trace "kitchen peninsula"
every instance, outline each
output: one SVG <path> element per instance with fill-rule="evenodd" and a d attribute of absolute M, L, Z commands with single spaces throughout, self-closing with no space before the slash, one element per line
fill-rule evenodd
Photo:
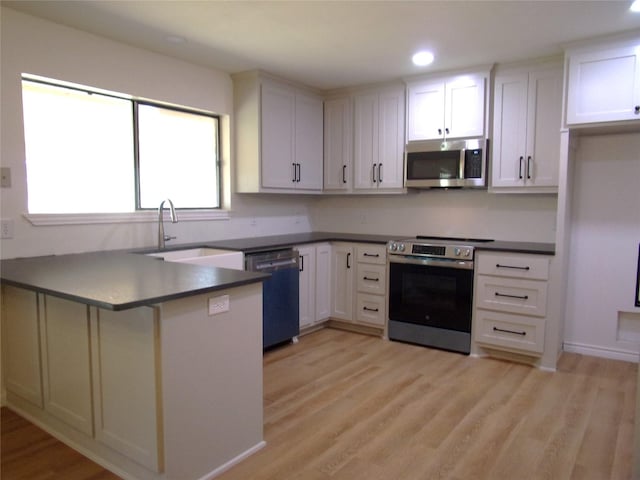
<path fill-rule="evenodd" d="M 262 374 L 262 274 L 165 262 L 155 258 L 122 252 L 93 253 L 3 260 L 1 264 L 5 365 L 8 406 L 125 479 L 194 479 L 216 474 L 263 446 Z M 212 305 L 227 303 L 228 309 L 211 315 Z"/>

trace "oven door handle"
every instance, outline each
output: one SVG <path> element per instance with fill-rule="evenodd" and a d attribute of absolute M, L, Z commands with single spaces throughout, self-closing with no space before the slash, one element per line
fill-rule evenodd
<path fill-rule="evenodd" d="M 389 255 L 389 263 L 413 264 L 417 265 L 426 266 L 441 267 L 459 269 L 471 270 L 474 268 L 473 261 L 453 260 L 438 259 L 426 258 L 415 256 Z"/>

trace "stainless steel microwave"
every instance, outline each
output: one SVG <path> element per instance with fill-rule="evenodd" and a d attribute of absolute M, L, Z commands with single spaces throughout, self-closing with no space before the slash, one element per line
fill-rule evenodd
<path fill-rule="evenodd" d="M 406 147 L 405 160 L 405 186 L 409 188 L 481 188 L 486 187 L 487 164 L 486 164 L 488 140 L 482 139 L 466 139 L 468 140 L 410 142 Z"/>

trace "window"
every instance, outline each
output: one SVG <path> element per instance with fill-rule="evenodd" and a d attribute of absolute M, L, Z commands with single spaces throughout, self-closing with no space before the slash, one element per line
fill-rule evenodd
<path fill-rule="evenodd" d="M 162 200 L 170 197 L 177 209 L 216 209 L 220 206 L 219 138 L 219 118 L 215 115 L 146 102 L 82 88 L 71 87 L 23 78 L 22 84 L 28 195 L 28 209 L 30 214 L 118 213 L 157 208 Z"/>

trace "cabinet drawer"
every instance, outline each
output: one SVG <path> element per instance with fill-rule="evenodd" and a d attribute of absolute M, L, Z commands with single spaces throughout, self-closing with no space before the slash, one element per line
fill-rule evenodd
<path fill-rule="evenodd" d="M 362 263 L 366 263 L 384 265 L 386 262 L 386 246 L 372 245 L 358 245 L 357 250 L 357 261 Z"/>
<path fill-rule="evenodd" d="M 386 291 L 386 266 L 382 265 L 363 264 L 359 263 L 357 266 L 357 291 L 362 292 L 381 295 L 384 295 Z"/>
<path fill-rule="evenodd" d="M 549 257 L 540 255 L 530 255 L 503 253 L 494 253 L 478 252 L 476 260 L 476 272 L 479 274 L 518 278 L 522 278 L 542 280 L 548 279 L 549 273 Z"/>
<path fill-rule="evenodd" d="M 512 313 L 545 317 L 546 311 L 547 283 L 543 281 L 516 279 L 509 279 L 491 276 L 479 275 L 476 283 L 475 302 L 476 308 L 495 310 Z"/>
<path fill-rule="evenodd" d="M 545 320 L 541 319 L 481 310 L 477 310 L 474 328 L 474 340 L 479 343 L 506 349 L 542 354 L 544 348 L 544 340 Z"/>
<path fill-rule="evenodd" d="M 386 319 L 385 297 L 381 296 L 359 293 L 357 295 L 357 303 L 356 320 L 359 322 L 366 323 L 378 326 L 384 326 Z"/>

